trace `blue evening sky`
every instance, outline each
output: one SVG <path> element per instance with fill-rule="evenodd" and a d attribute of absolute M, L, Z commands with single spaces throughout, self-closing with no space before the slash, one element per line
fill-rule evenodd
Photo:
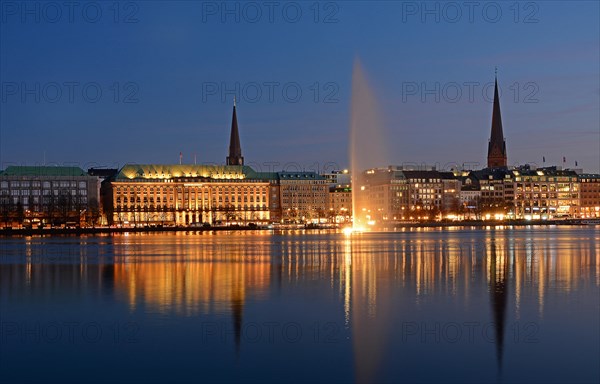
<path fill-rule="evenodd" d="M 380 103 L 391 163 L 445 164 L 484 163 L 491 122 L 494 68 L 498 67 L 503 122 L 510 165 L 526 163 L 557 165 L 576 166 L 595 172 L 600 171 L 600 9 L 598 1 L 474 2 L 227 2 L 178 1 L 86 2 L 1 1 L 0 6 L 0 75 L 1 84 L 0 125 L 0 169 L 12 164 L 46 163 L 117 166 L 127 163 L 177 163 L 181 152 L 185 161 L 224 163 L 228 144 L 233 93 L 237 92 L 238 117 L 243 153 L 249 164 L 278 163 L 280 168 L 295 162 L 307 169 L 349 165 L 347 157 L 351 78 L 354 58 L 359 57 Z"/>

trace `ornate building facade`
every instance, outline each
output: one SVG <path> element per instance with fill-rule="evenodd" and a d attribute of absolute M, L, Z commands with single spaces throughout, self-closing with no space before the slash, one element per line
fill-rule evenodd
<path fill-rule="evenodd" d="M 223 222 L 243 224 L 269 221 L 269 198 L 270 180 L 246 166 L 167 165 L 125 165 L 111 184 L 112 192 L 113 222 L 123 224 L 165 224 L 188 225 L 195 223 L 205 223 L 218 224 Z"/>
<path fill-rule="evenodd" d="M 104 207 L 108 207 L 107 215 L 112 223 L 123 225 L 200 225 L 207 223 L 212 225 L 281 222 L 286 220 L 307 222 L 325 216 L 327 209 L 327 186 L 325 178 L 314 172 L 258 172 L 244 164 L 240 142 L 236 108 L 234 103 L 230 136 L 229 152 L 226 158 L 226 165 L 156 164 L 130 164 L 123 167 L 109 182 L 103 184 Z"/>

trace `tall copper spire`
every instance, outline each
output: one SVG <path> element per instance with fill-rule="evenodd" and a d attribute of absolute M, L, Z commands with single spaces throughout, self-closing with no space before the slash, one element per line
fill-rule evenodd
<path fill-rule="evenodd" d="M 507 163 L 506 144 L 504 139 L 502 125 L 500 107 L 498 88 L 497 78 L 496 76 L 495 81 L 492 122 L 491 135 L 488 148 L 487 166 L 490 168 L 507 167 Z"/>
<path fill-rule="evenodd" d="M 242 155 L 241 146 L 239 136 L 238 125 L 237 121 L 236 108 L 235 98 L 234 97 L 233 112 L 231 130 L 229 149 L 229 155 L 226 159 L 226 165 L 244 165 L 244 159 Z"/>

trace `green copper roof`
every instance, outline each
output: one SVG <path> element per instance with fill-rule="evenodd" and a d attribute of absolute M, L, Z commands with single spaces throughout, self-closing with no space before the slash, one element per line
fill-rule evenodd
<path fill-rule="evenodd" d="M 57 166 L 8 166 L 4 171 L 0 172 L 0 176 L 87 176 L 88 174 L 79 167 Z"/>
<path fill-rule="evenodd" d="M 250 166 L 228 165 L 207 165 L 177 164 L 128 164 L 123 167 L 116 176 L 115 181 L 138 180 L 146 180 L 150 181 L 177 178 L 193 178 L 223 180 L 237 180 L 244 179 L 271 181 L 271 173 L 261 172 L 256 172 Z"/>

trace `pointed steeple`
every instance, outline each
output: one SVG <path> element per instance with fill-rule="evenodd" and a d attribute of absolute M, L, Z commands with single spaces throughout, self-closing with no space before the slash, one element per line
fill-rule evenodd
<path fill-rule="evenodd" d="M 244 165 L 244 159 L 242 155 L 241 146 L 239 136 L 238 125 L 237 121 L 236 108 L 236 102 L 234 97 L 233 112 L 230 139 L 229 150 L 229 154 L 226 159 L 226 165 Z"/>
<path fill-rule="evenodd" d="M 491 136 L 489 141 L 487 163 L 488 168 L 507 167 L 507 157 L 505 140 L 503 134 L 498 87 L 497 76 L 495 78 L 495 84 L 492 119 Z"/>

